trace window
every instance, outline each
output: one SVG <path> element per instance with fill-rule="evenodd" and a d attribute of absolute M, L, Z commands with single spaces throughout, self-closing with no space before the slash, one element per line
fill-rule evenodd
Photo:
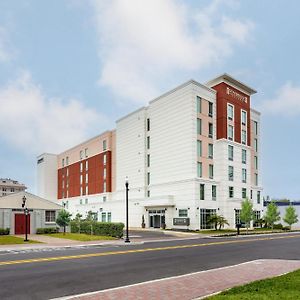
<path fill-rule="evenodd" d="M 88 195 L 88 185 L 86 185 L 85 190 L 85 195 Z"/>
<path fill-rule="evenodd" d="M 243 168 L 242 171 L 242 182 L 245 183 L 247 182 L 247 170 Z"/>
<path fill-rule="evenodd" d="M 64 164 L 65 160 L 63 158 L 62 160 L 62 167 L 64 167 Z"/>
<path fill-rule="evenodd" d="M 209 111 L 208 116 L 211 117 L 213 116 L 213 103 L 209 102 Z"/>
<path fill-rule="evenodd" d="M 255 137 L 254 142 L 254 149 L 257 153 L 258 151 L 258 141 Z"/>
<path fill-rule="evenodd" d="M 246 188 L 242 188 L 242 199 L 246 199 L 247 197 L 247 189 Z"/>
<path fill-rule="evenodd" d="M 214 228 L 214 224 L 208 222 L 208 221 L 211 216 L 216 214 L 216 209 L 200 209 L 200 229 L 212 229 Z"/>
<path fill-rule="evenodd" d="M 242 163 L 245 164 L 246 164 L 247 158 L 247 151 L 244 149 L 242 149 Z"/>
<path fill-rule="evenodd" d="M 247 123 L 247 112 L 243 110 L 242 109 L 241 120 L 242 125 L 246 125 Z"/>
<path fill-rule="evenodd" d="M 255 174 L 255 185 L 258 186 L 258 174 Z"/>
<path fill-rule="evenodd" d="M 81 185 L 80 190 L 80 196 L 84 195 L 83 194 L 83 187 Z M 81 204 L 81 203 L 80 202 L 80 204 Z"/>
<path fill-rule="evenodd" d="M 202 162 L 197 162 L 197 177 L 202 177 Z"/>
<path fill-rule="evenodd" d="M 205 185 L 204 184 L 200 184 L 200 200 L 205 200 Z"/>
<path fill-rule="evenodd" d="M 147 190 L 147 197 L 150 197 L 150 190 Z"/>
<path fill-rule="evenodd" d="M 258 135 L 258 122 L 256 121 L 254 121 L 254 131 L 255 135 Z"/>
<path fill-rule="evenodd" d="M 11 192 L 15 192 L 15 189 L 13 188 L 11 188 Z"/>
<path fill-rule="evenodd" d="M 85 204 L 88 204 L 88 198 L 85 199 Z"/>
<path fill-rule="evenodd" d="M 56 219 L 56 215 L 55 211 L 45 211 L 45 222 L 48 223 L 55 223 Z"/>
<path fill-rule="evenodd" d="M 103 156 L 103 164 L 106 165 L 107 158 L 105 153 Z"/>
<path fill-rule="evenodd" d="M 86 160 L 85 165 L 85 170 L 88 171 L 88 160 Z"/>
<path fill-rule="evenodd" d="M 241 224 L 241 221 L 240 216 L 241 210 L 237 209 L 235 209 L 235 224 L 238 225 L 236 224 Z"/>
<path fill-rule="evenodd" d="M 107 187 L 106 181 L 104 181 L 103 184 L 103 193 L 106 193 Z"/>
<path fill-rule="evenodd" d="M 69 163 L 69 157 L 67 155 L 66 160 L 66 164 L 68 167 Z"/>
<path fill-rule="evenodd" d="M 234 196 L 234 187 L 230 186 L 229 187 L 229 198 L 233 198 Z"/>
<path fill-rule="evenodd" d="M 253 197 L 253 192 L 254 191 L 250 190 L 250 198 L 252 201 Z"/>
<path fill-rule="evenodd" d="M 201 97 L 197 96 L 197 113 L 201 113 L 202 109 L 202 101 Z"/>
<path fill-rule="evenodd" d="M 106 196 L 103 196 L 103 202 L 106 202 L 107 198 Z"/>
<path fill-rule="evenodd" d="M 80 153 L 80 159 L 84 158 L 83 157 L 83 150 L 81 150 Z"/>
<path fill-rule="evenodd" d="M 234 147 L 232 145 L 228 145 L 228 160 L 233 161 L 234 157 Z"/>
<path fill-rule="evenodd" d="M 85 148 L 85 156 L 87 159 L 88 155 L 88 148 Z"/>
<path fill-rule="evenodd" d="M 84 183 L 83 182 L 83 175 L 81 173 L 80 178 L 80 184 Z"/>
<path fill-rule="evenodd" d="M 150 185 L 150 172 L 148 172 L 147 175 L 147 185 Z"/>
<path fill-rule="evenodd" d="M 198 118 L 197 119 L 197 134 L 200 135 L 202 134 L 202 120 Z"/>
<path fill-rule="evenodd" d="M 228 166 L 228 179 L 229 181 L 233 181 L 234 179 L 234 167 L 232 166 Z"/>
<path fill-rule="evenodd" d="M 254 156 L 254 162 L 255 170 L 259 169 L 258 168 L 258 157 L 256 156 Z"/>
<path fill-rule="evenodd" d="M 260 192 L 261 191 L 257 191 L 257 204 L 260 204 L 261 201 Z"/>
<path fill-rule="evenodd" d="M 101 215 L 101 222 L 106 222 L 106 212 L 102 212 Z"/>
<path fill-rule="evenodd" d="M 211 158 L 212 160 L 213 156 L 213 144 L 208 144 L 208 158 Z"/>
<path fill-rule="evenodd" d="M 106 140 L 103 140 L 102 144 L 103 146 L 103 151 L 106 151 L 107 149 L 107 144 Z"/>
<path fill-rule="evenodd" d="M 209 178 L 212 179 L 213 179 L 214 173 L 213 166 L 211 163 L 209 166 Z"/>
<path fill-rule="evenodd" d="M 69 176 L 69 168 L 67 166 L 66 171 L 66 176 Z"/>
<path fill-rule="evenodd" d="M 111 212 L 108 212 L 107 215 L 107 222 L 111 222 Z"/>
<path fill-rule="evenodd" d="M 147 140 L 147 149 L 150 149 L 150 137 L 148 135 Z"/>
<path fill-rule="evenodd" d="M 241 135 L 242 144 L 246 145 L 247 135 L 246 130 L 242 130 Z"/>
<path fill-rule="evenodd" d="M 84 171 L 83 170 L 83 164 L 84 163 L 80 162 L 80 172 Z"/>
<path fill-rule="evenodd" d="M 106 173 L 106 168 L 104 168 L 103 171 L 103 178 L 106 179 L 107 171 Z"/>
<path fill-rule="evenodd" d="M 209 132 L 208 136 L 209 138 L 213 138 L 213 124 L 211 123 L 209 123 Z"/>
<path fill-rule="evenodd" d="M 228 125 L 228 138 L 229 140 L 233 140 L 234 134 L 233 126 L 232 125 Z"/>
<path fill-rule="evenodd" d="M 230 104 L 228 104 L 227 109 L 227 115 L 229 120 L 233 120 L 234 116 L 234 106 Z"/>
<path fill-rule="evenodd" d="M 147 157 L 147 167 L 150 167 L 150 154 L 148 154 Z"/>
<path fill-rule="evenodd" d="M 179 209 L 178 212 L 178 216 L 181 217 L 188 217 L 188 210 L 186 209 Z"/>
<path fill-rule="evenodd" d="M 147 131 L 150 131 L 150 120 L 151 119 L 147 118 Z"/>
<path fill-rule="evenodd" d="M 197 156 L 200 157 L 202 156 L 202 141 L 201 140 L 197 140 Z"/>
<path fill-rule="evenodd" d="M 259 211 L 254 211 L 254 214 L 253 227 L 259 227 L 260 225 L 258 221 L 261 217 L 261 212 Z"/>
<path fill-rule="evenodd" d="M 216 185 L 212 185 L 212 200 L 214 200 L 215 202 L 217 195 L 217 186 Z"/>

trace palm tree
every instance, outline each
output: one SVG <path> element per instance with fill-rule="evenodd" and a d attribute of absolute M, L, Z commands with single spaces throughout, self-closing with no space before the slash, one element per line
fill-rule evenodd
<path fill-rule="evenodd" d="M 229 224 L 227 220 L 226 221 L 225 217 L 221 216 L 218 216 L 218 220 L 219 230 L 220 230 L 226 225 L 230 226 L 229 225 Z"/>
<path fill-rule="evenodd" d="M 208 225 L 213 224 L 215 229 L 216 230 L 217 230 L 218 222 L 218 216 L 217 214 L 213 214 L 209 216 L 206 222 Z"/>

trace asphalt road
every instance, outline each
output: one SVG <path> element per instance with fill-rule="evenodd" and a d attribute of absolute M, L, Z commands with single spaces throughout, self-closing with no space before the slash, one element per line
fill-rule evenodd
<path fill-rule="evenodd" d="M 133 245 L 113 247 L 106 247 L 46 252 L 32 252 L 20 254 L 0 254 L 0 299 L 46 299 L 106 289 L 150 280 L 178 275 L 230 265 L 257 259 L 271 258 L 300 260 L 300 234 L 291 234 L 283 235 L 242 238 L 218 239 L 199 239 L 148 243 L 141 245 Z"/>

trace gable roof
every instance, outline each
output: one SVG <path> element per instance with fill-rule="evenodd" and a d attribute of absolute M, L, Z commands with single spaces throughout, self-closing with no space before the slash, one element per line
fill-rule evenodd
<path fill-rule="evenodd" d="M 47 209 L 58 210 L 62 208 L 62 206 L 54 202 L 45 199 L 30 193 L 24 191 L 16 193 L 10 194 L 6 196 L 0 197 L 0 209 L 2 208 L 13 209 L 22 209 L 23 198 L 25 195 L 26 199 L 26 207 L 29 209 Z"/>

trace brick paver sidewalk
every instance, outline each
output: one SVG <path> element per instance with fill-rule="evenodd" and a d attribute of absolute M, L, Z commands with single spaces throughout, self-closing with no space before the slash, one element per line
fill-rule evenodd
<path fill-rule="evenodd" d="M 139 300 L 137 299 L 149 300 L 170 299 L 175 300 L 179 300 L 200 298 L 235 286 L 244 284 L 253 281 L 281 275 L 285 273 L 293 271 L 300 268 L 300 261 L 286 260 L 258 260 L 232 266 L 194 273 L 186 275 L 157 280 L 128 286 L 86 294 L 61 298 L 61 299 L 92 300 Z"/>

